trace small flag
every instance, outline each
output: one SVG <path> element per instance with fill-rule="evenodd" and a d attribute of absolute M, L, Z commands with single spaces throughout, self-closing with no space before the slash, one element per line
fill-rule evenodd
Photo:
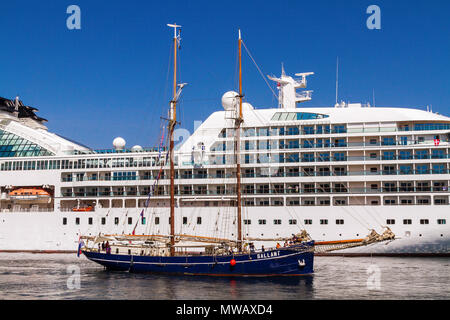
<path fill-rule="evenodd" d="M 84 245 L 84 242 L 81 240 L 79 243 L 78 247 L 77 256 L 78 257 L 79 257 L 81 253 L 81 249 Z"/>
<path fill-rule="evenodd" d="M 438 146 L 440 142 L 440 139 L 434 139 L 434 142 L 435 146 Z"/>

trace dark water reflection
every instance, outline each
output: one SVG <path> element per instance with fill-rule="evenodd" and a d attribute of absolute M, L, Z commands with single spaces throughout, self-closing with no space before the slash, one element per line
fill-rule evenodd
<path fill-rule="evenodd" d="M 450 299 L 450 258 L 362 258 L 316 257 L 315 274 L 311 276 L 282 278 L 226 278 L 179 276 L 163 276 L 104 271 L 102 267 L 82 257 L 78 258 L 73 254 L 11 254 L 1 253 L 0 258 L 0 299 L 136 299 L 159 300 L 299 300 L 326 299 Z"/>

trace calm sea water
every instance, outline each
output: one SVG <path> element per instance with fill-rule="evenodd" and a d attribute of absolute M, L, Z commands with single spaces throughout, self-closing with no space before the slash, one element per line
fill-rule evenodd
<path fill-rule="evenodd" d="M 59 300 L 64 299 L 136 299 L 159 300 L 255 300 L 342 299 L 450 299 L 450 258 L 414 258 L 370 257 L 359 258 L 339 257 L 315 257 L 315 275 L 298 278 L 273 278 L 269 279 L 247 278 L 221 278 L 178 276 L 177 277 L 110 272 L 83 257 L 77 258 L 75 254 L 20 254 L 0 253 L 0 299 L 10 300 L 41 299 Z"/>

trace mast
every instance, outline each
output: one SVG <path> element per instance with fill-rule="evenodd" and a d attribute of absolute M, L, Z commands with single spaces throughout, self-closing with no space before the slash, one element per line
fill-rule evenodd
<path fill-rule="evenodd" d="M 182 27 L 175 24 L 168 24 L 168 26 L 174 28 L 174 36 L 173 40 L 174 44 L 174 64 L 173 87 L 173 98 L 170 104 L 169 127 L 170 143 L 169 147 L 170 169 L 170 255 L 173 256 L 175 255 L 175 192 L 174 178 L 175 180 L 174 161 L 174 130 L 176 123 L 177 86 L 177 48 L 178 40 L 177 29 Z"/>
<path fill-rule="evenodd" d="M 240 152 L 240 126 L 243 121 L 242 106 L 243 93 L 242 95 L 242 68 L 241 49 L 242 41 L 241 36 L 241 32 L 239 29 L 238 51 L 239 49 L 239 113 L 236 119 L 236 141 L 235 145 L 236 153 L 236 163 L 237 175 L 236 173 L 237 181 L 237 219 L 238 251 L 241 252 L 242 250 L 242 218 L 241 195 L 241 175 Z"/>

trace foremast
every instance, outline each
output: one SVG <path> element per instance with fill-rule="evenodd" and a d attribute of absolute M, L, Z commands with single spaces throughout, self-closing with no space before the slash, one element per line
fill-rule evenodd
<path fill-rule="evenodd" d="M 237 233 L 238 237 L 237 241 L 238 251 L 241 252 L 242 250 L 242 214 L 241 191 L 241 180 L 240 147 L 240 131 L 241 125 L 243 121 L 242 104 L 243 97 L 242 90 L 242 46 L 241 31 L 239 30 L 238 48 L 239 62 L 239 108 L 237 116 L 235 120 L 235 135 L 236 139 L 235 144 L 236 170 L 236 174 L 237 204 Z"/>

